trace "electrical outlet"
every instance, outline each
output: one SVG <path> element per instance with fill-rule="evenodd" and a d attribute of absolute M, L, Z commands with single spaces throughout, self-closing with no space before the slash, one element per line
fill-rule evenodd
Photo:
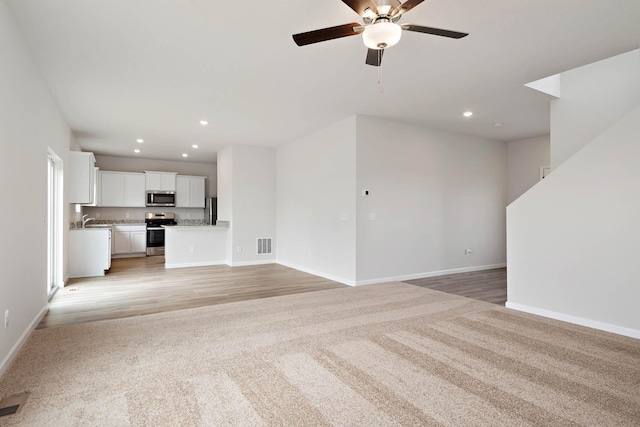
<path fill-rule="evenodd" d="M 127 219 L 131 218 L 130 217 L 130 213 L 128 212 L 126 212 L 125 217 Z"/>
<path fill-rule="evenodd" d="M 4 314 L 4 327 L 7 328 L 9 323 L 9 310 L 7 309 Z"/>
<path fill-rule="evenodd" d="M 189 219 L 191 218 L 191 214 L 189 213 L 188 212 L 186 216 L 188 220 Z"/>
<path fill-rule="evenodd" d="M 195 247 L 191 246 L 189 248 L 189 253 L 194 253 L 194 248 Z"/>
<path fill-rule="evenodd" d="M 239 245 L 237 247 L 237 253 L 241 253 L 242 251 L 242 247 L 243 246 Z"/>
<path fill-rule="evenodd" d="M 99 219 L 100 217 L 100 212 L 96 212 L 96 219 Z"/>

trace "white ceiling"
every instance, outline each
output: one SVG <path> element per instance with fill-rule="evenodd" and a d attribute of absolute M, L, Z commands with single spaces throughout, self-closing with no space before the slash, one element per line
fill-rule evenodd
<path fill-rule="evenodd" d="M 8 0 L 35 60 L 82 149 L 100 154 L 133 157 L 135 148 L 141 149 L 141 158 L 182 160 L 181 153 L 190 153 L 186 161 L 213 162 L 219 149 L 229 144 L 278 146 L 354 114 L 374 115 L 397 121 L 506 141 L 547 134 L 549 127 L 549 102 L 545 95 L 524 87 L 525 83 L 638 48 L 640 41 L 640 0 L 427 0 L 403 16 L 399 21 L 471 33 L 460 40 L 406 32 L 398 45 L 386 51 L 381 71 L 384 93 L 379 93 L 376 68 L 364 64 L 366 50 L 359 35 L 297 48 L 291 34 L 358 21 L 359 17 L 340 0 L 231 1 L 201 0 Z M 474 110 L 473 118 L 463 119 L 462 111 Z M 201 118 L 210 121 L 208 127 L 199 126 Z M 136 144 L 136 138 L 144 138 L 144 144 Z"/>

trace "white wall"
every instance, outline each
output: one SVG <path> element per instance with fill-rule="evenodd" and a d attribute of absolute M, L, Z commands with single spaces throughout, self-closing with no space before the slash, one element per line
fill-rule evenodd
<path fill-rule="evenodd" d="M 219 184 L 218 201 L 218 219 L 231 221 L 228 236 L 228 262 L 233 266 L 275 262 L 276 257 L 275 248 L 272 254 L 257 254 L 256 239 L 261 238 L 273 238 L 273 249 L 276 244 L 276 150 L 271 148 L 235 145 L 222 150 L 218 154 L 218 180 Z"/>
<path fill-rule="evenodd" d="M 226 238 L 227 250 L 227 263 L 231 263 L 233 239 L 230 231 L 233 223 L 233 154 L 232 147 L 229 146 L 224 148 L 217 153 L 217 172 L 218 194 L 217 206 L 218 220 L 230 222 L 231 226 Z"/>
<path fill-rule="evenodd" d="M 47 305 L 47 151 L 49 146 L 62 160 L 66 171 L 69 147 L 73 144 L 71 133 L 30 57 L 25 43 L 21 37 L 6 2 L 0 2 L 0 113 L 0 144 L 2 151 L 0 158 L 0 176 L 3 203 L 0 212 L 0 222 L 4 225 L 0 253 L 0 318 L 3 319 L 5 310 L 11 311 L 7 329 L 0 323 L 0 375 Z M 66 202 L 63 206 L 64 224 L 68 222 L 69 209 Z M 68 231 L 65 226 L 64 237 L 64 246 L 66 254 Z M 64 276 L 68 275 L 66 259 L 64 265 Z"/>
<path fill-rule="evenodd" d="M 356 148 L 355 144 L 356 130 L 354 116 L 277 149 L 277 233 L 278 237 L 277 258 L 279 263 L 345 283 L 354 284 L 356 279 L 355 261 L 356 239 L 355 217 L 356 213 Z"/>
<path fill-rule="evenodd" d="M 508 307 L 540 314 L 640 338 L 640 265 L 637 248 L 640 240 L 640 169 L 638 160 L 640 156 L 640 106 L 636 108 L 565 162 L 545 179 L 508 207 Z"/>
<path fill-rule="evenodd" d="M 539 167 L 550 165 L 550 135 L 509 142 L 507 145 L 507 201 L 508 205 L 515 200 L 536 184 L 539 182 Z"/>
<path fill-rule="evenodd" d="M 640 103 L 640 50 L 635 50 L 618 56 L 566 72 L 561 74 L 562 98 L 551 101 L 551 165 L 554 170 L 561 164 L 634 107 Z"/>
<path fill-rule="evenodd" d="M 357 116 L 357 129 L 357 283 L 366 283 L 426 276 L 447 272 L 465 271 L 505 265 L 505 223 L 507 151 L 505 143 L 382 120 L 370 117 Z M 361 189 L 370 189 L 370 196 L 361 196 Z M 473 254 L 465 256 L 465 248 L 470 248 Z M 369 218 L 373 213 L 375 220 Z"/>

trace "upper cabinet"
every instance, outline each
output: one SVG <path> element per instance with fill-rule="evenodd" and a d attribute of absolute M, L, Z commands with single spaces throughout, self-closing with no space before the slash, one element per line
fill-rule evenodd
<path fill-rule="evenodd" d="M 173 172 L 165 172 L 149 171 L 145 171 L 146 191 L 176 191 L 176 177 L 177 173 Z"/>
<path fill-rule="evenodd" d="M 102 171 L 100 174 L 100 206 L 107 207 L 145 207 L 145 174 L 141 173 Z"/>
<path fill-rule="evenodd" d="M 97 180 L 96 175 L 95 158 L 92 152 L 82 152 L 70 151 L 69 156 L 69 203 L 89 205 L 96 205 L 96 184 Z"/>
<path fill-rule="evenodd" d="M 206 177 L 200 176 L 190 176 L 178 175 L 176 178 L 176 207 L 189 208 L 205 208 L 205 181 Z"/>

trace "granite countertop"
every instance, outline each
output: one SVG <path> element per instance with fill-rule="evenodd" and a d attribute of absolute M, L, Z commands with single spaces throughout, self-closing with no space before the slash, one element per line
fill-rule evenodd
<path fill-rule="evenodd" d="M 121 225 L 142 226 L 146 225 L 144 220 L 92 220 L 85 225 L 85 228 L 98 228 L 111 227 L 114 225 Z M 68 229 L 83 229 L 81 221 L 71 222 Z"/>
<path fill-rule="evenodd" d="M 212 229 L 223 229 L 225 230 L 229 228 L 226 226 L 214 225 L 202 224 L 184 225 L 178 224 L 180 225 L 164 226 L 163 227 L 163 228 L 168 229 L 205 229 L 203 230 Z"/>

